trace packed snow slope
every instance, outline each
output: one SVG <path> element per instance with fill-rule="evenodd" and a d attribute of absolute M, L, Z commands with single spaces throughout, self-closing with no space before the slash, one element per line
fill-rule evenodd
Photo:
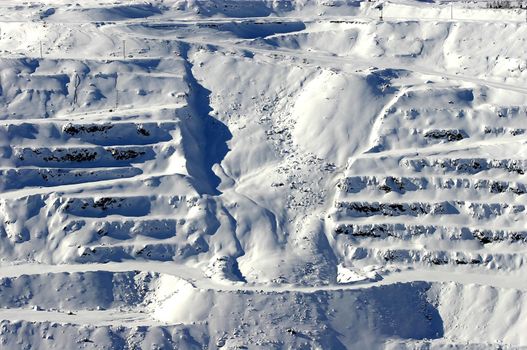
<path fill-rule="evenodd" d="M 526 215 L 527 191 L 527 58 L 525 10 L 514 9 L 488 10 L 481 4 L 405 2 L 378 3 L 347 1 L 219 1 L 178 0 L 152 1 L 88 0 L 80 2 L 0 0 L 0 349 L 386 349 L 480 349 L 527 347 Z"/>

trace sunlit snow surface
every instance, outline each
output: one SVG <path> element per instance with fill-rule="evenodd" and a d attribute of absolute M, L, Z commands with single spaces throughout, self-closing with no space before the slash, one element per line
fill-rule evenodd
<path fill-rule="evenodd" d="M 526 211 L 527 131 L 527 27 L 525 9 L 487 9 L 484 3 L 309 1 L 190 1 L 33 1 L 0 0 L 0 349 L 239 349 L 487 349 L 527 347 Z"/>

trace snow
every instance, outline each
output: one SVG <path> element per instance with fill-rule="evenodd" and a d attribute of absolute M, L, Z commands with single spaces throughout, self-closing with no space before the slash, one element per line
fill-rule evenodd
<path fill-rule="evenodd" d="M 22 2 L 0 0 L 0 348 L 200 349 L 205 348 L 296 349 L 517 348 L 527 346 L 525 333 L 526 199 L 526 69 L 524 37 L 527 29 L 525 9 L 488 9 L 485 3 L 400 1 L 362 2 L 347 0 L 280 1 L 160 0 L 151 1 L 89 0 L 71 4 L 61 0 Z"/>
<path fill-rule="evenodd" d="M 363 77 L 359 75 L 347 76 L 329 71 L 322 71 L 318 77 L 314 78 L 305 86 L 297 98 L 292 109 L 291 113 L 296 122 L 293 139 L 300 147 L 322 159 L 326 159 L 332 163 L 343 164 L 359 150 L 367 140 L 369 131 L 386 98 L 382 91 L 382 85 L 383 81 L 374 76 Z M 351 115 L 363 116 L 356 119 L 348 117 Z M 346 147 L 340 146 L 346 143 Z"/>
<path fill-rule="evenodd" d="M 163 276 L 159 281 L 159 285 L 154 298 L 156 304 L 152 317 L 160 321 L 173 324 L 198 322 L 203 321 L 207 318 L 209 310 L 213 307 L 211 292 L 204 290 L 196 289 L 187 281 L 169 276 Z"/>

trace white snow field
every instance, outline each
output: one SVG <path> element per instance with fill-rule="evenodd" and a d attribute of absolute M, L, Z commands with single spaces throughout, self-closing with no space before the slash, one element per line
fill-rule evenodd
<path fill-rule="evenodd" d="M 525 9 L 487 9 L 484 3 L 444 3 L 404 1 L 379 3 L 342 0 L 255 1 L 211 0 L 131 0 L 34 1 L 0 0 L 0 349 L 515 349 L 527 346 L 527 26 Z"/>

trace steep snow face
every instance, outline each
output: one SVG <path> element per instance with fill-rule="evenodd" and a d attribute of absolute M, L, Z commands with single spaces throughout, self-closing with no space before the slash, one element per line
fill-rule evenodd
<path fill-rule="evenodd" d="M 58 0 L 22 4 L 5 0 L 0 3 L 0 303 L 0 347 L 11 348 L 160 348 L 295 348 L 318 349 L 371 348 L 512 348 L 524 346 L 525 262 L 526 126 L 524 19 L 522 11 L 482 9 L 481 4 L 395 3 L 376 4 L 347 1 L 86 1 L 71 5 Z"/>
<path fill-rule="evenodd" d="M 369 132 L 390 93 L 386 91 L 388 85 L 385 79 L 372 74 L 364 76 L 358 75 L 347 75 L 330 71 L 324 71 L 304 86 L 293 107 L 292 116 L 297 121 L 293 134 L 294 140 L 303 149 L 322 159 L 326 159 L 334 163 L 343 164 L 362 147 L 367 140 Z M 343 143 L 347 147 L 342 147 Z"/>

